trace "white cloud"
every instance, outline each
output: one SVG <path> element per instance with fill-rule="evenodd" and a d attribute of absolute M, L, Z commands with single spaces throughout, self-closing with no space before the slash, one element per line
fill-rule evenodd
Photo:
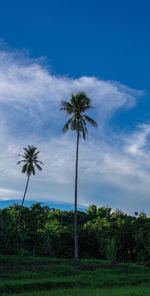
<path fill-rule="evenodd" d="M 133 134 L 131 138 L 129 138 L 128 143 L 126 150 L 134 156 L 140 156 L 145 158 L 147 155 L 148 154 L 144 152 L 148 152 L 149 148 L 149 144 L 148 137 L 150 134 L 150 124 L 142 124 L 138 126 L 136 131 Z"/>
<path fill-rule="evenodd" d="M 21 103 L 21 105 L 33 105 L 36 107 L 42 107 L 41 103 L 47 101 L 52 103 L 60 102 L 64 97 L 69 97 L 72 92 L 76 92 L 84 89 L 92 99 L 94 103 L 102 103 L 102 106 L 106 113 L 119 108 L 123 106 L 130 107 L 135 104 L 135 97 L 142 93 L 140 92 L 129 88 L 117 82 L 100 80 L 94 77 L 83 77 L 76 79 L 69 78 L 64 76 L 56 76 L 49 73 L 48 69 L 34 61 L 18 56 L 9 52 L 1 51 L 0 56 L 1 71 L 0 72 L 0 101 L 9 102 Z M 36 102 L 37 106 L 35 106 Z"/>
<path fill-rule="evenodd" d="M 7 193 L 11 199 L 22 198 L 25 182 L 25 176 L 20 173 L 20 168 L 16 166 L 17 156 L 21 151 L 23 147 L 32 144 L 36 145 L 41 152 L 41 159 L 44 163 L 43 171 L 31 179 L 27 199 L 48 200 L 67 202 L 73 201 L 74 189 L 75 147 L 75 135 L 62 135 L 61 131 L 65 120 L 64 115 L 59 111 L 61 99 L 69 99 L 70 94 L 79 91 L 85 91 L 92 100 L 92 104 L 95 108 L 92 114 L 98 123 L 101 121 L 99 129 L 95 130 L 91 129 L 90 134 L 86 142 L 81 141 L 79 152 L 79 204 L 86 205 L 91 203 L 104 204 L 108 204 L 113 207 L 119 207 L 125 210 L 136 210 L 144 200 L 146 205 L 149 201 L 149 195 L 150 191 L 149 187 L 150 159 L 148 150 L 146 149 L 150 128 L 149 124 L 138 127 L 132 134 L 122 134 L 121 131 L 115 134 L 109 130 L 110 136 L 108 141 L 108 135 L 105 131 L 105 124 L 101 130 L 102 124 L 107 122 L 119 108 L 126 109 L 134 107 L 139 96 L 143 95 L 143 92 L 131 89 L 119 83 L 111 81 L 104 81 L 94 77 L 83 77 L 76 79 L 70 78 L 63 76 L 56 76 L 51 74 L 46 67 L 42 66 L 37 60 L 31 60 L 17 53 L 8 52 L 4 50 L 0 52 L 0 130 L 1 138 L 0 153 L 1 157 L 0 162 L 0 199 L 6 198 Z"/>

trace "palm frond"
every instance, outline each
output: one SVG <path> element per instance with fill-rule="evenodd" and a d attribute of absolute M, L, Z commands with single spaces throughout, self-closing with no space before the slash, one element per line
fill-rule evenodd
<path fill-rule="evenodd" d="M 83 106 L 82 109 L 82 113 L 89 110 L 94 108 L 94 107 L 90 105 L 85 105 L 87 106 Z"/>
<path fill-rule="evenodd" d="M 84 127 L 85 133 L 86 134 L 88 135 L 88 131 L 86 123 L 86 121 L 82 115 L 82 122 L 84 126 L 83 129 Z"/>
<path fill-rule="evenodd" d="M 29 149 L 25 147 L 22 149 L 25 151 L 24 155 L 28 154 L 29 153 Z M 29 147 L 29 146 L 28 145 L 28 147 Z"/>
<path fill-rule="evenodd" d="M 21 160 L 16 163 L 17 165 L 21 163 L 26 162 L 26 160 Z"/>
<path fill-rule="evenodd" d="M 41 164 L 41 165 L 45 164 L 43 162 L 38 160 L 39 161 L 35 161 Z"/>
<path fill-rule="evenodd" d="M 35 161 L 35 164 L 36 168 L 40 171 L 42 171 L 42 167 L 39 166 L 41 165 L 38 165 Z"/>
<path fill-rule="evenodd" d="M 35 175 L 35 169 L 33 165 L 32 164 L 32 168 L 30 170 L 29 175 L 32 170 L 33 175 Z"/>
<path fill-rule="evenodd" d="M 67 122 L 63 128 L 63 131 L 64 133 L 68 131 L 70 126 L 73 119 L 73 117 L 71 117 Z"/>
<path fill-rule="evenodd" d="M 41 151 L 36 151 L 38 152 L 34 153 L 34 157 L 37 157 L 40 152 Z"/>
<path fill-rule="evenodd" d="M 87 108 L 89 109 L 91 108 L 90 105 L 91 100 L 90 99 L 84 92 L 79 92 L 77 93 L 75 94 L 77 95 L 72 95 L 71 99 L 70 100 L 72 105 L 77 108 L 80 112 L 84 112 Z"/>
<path fill-rule="evenodd" d="M 83 128 L 83 123 L 81 121 L 81 128 L 84 141 L 86 138 L 86 134 L 84 126 Z"/>
<path fill-rule="evenodd" d="M 70 128 L 72 131 L 76 130 L 74 131 L 79 131 L 79 125 L 76 118 L 74 117 L 71 123 Z"/>
<path fill-rule="evenodd" d="M 26 173 L 28 167 L 28 163 L 26 163 L 22 168 L 22 173 Z"/>
<path fill-rule="evenodd" d="M 88 130 L 86 126 L 86 120 L 85 122 L 84 118 L 82 118 L 81 125 L 82 133 L 84 141 L 86 138 L 87 133 L 88 135 Z"/>
<path fill-rule="evenodd" d="M 86 126 L 86 119 L 85 121 L 84 116 L 82 116 L 82 122 L 84 126 L 85 128 Z"/>
<path fill-rule="evenodd" d="M 98 127 L 97 123 L 96 122 L 96 121 L 84 114 L 84 118 L 94 127 Z"/>
<path fill-rule="evenodd" d="M 28 166 L 27 171 L 27 175 L 31 175 L 31 174 L 35 175 L 35 170 L 34 166 L 30 163 Z"/>
<path fill-rule="evenodd" d="M 81 91 L 79 92 L 78 92 L 74 95 L 72 95 L 70 100 L 72 104 L 76 102 L 76 103 L 80 102 L 84 102 L 84 104 L 89 105 L 90 105 L 91 99 L 87 96 L 85 92 Z"/>
<path fill-rule="evenodd" d="M 73 112 L 73 106 L 71 105 L 72 104 L 66 101 L 62 101 L 61 104 L 61 106 L 60 111 L 64 111 L 67 113 L 65 114 L 71 115 Z"/>

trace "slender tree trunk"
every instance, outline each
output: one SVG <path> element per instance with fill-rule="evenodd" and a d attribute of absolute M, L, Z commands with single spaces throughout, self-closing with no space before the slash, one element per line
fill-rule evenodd
<path fill-rule="evenodd" d="M 75 180 L 75 204 L 74 221 L 74 226 L 75 236 L 74 245 L 75 243 L 74 248 L 74 259 L 76 263 L 78 260 L 78 243 L 77 226 L 77 191 L 78 175 L 78 156 L 79 140 L 79 130 L 77 133 L 77 137 L 76 154 L 76 163 Z"/>
<path fill-rule="evenodd" d="M 28 176 L 25 189 L 22 202 L 20 210 L 19 215 L 17 226 L 17 233 L 19 231 L 19 227 L 21 218 L 22 211 L 25 198 L 28 187 L 29 179 L 30 179 L 30 175 L 28 175 Z"/>

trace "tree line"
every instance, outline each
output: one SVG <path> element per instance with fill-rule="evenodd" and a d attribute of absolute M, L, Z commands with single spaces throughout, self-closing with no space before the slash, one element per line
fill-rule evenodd
<path fill-rule="evenodd" d="M 79 258 L 95 258 L 105 260 L 111 263 L 118 262 L 133 262 L 150 264 L 150 218 L 143 212 L 138 214 L 137 212 L 132 216 L 122 212 L 121 210 L 112 211 L 110 207 L 102 207 L 98 208 L 94 205 L 90 205 L 86 211 L 77 211 L 78 222 L 79 254 Z M 18 234 L 16 227 L 19 215 L 20 207 L 21 207 L 18 203 L 0 210 L 0 254 L 7 254 L 33 255 L 66 258 L 72 258 L 74 254 L 74 211 L 63 211 L 59 209 L 51 208 L 47 206 L 42 206 L 39 202 L 29 207 L 22 206 L 22 217 L 20 223 L 21 230 Z M 16 245 L 17 239 L 19 242 L 19 249 L 17 250 Z"/>

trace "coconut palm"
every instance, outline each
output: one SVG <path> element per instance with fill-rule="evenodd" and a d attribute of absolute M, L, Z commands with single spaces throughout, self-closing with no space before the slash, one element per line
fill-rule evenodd
<path fill-rule="evenodd" d="M 79 138 L 82 136 L 85 141 L 86 137 L 87 133 L 88 135 L 87 122 L 91 124 L 93 127 L 97 127 L 97 123 L 91 118 L 84 113 L 93 107 L 89 104 L 91 103 L 90 97 L 89 99 L 85 92 L 79 92 L 74 95 L 74 94 L 71 95 L 70 102 L 64 101 L 61 102 L 61 108 L 60 110 L 65 112 L 66 114 L 71 116 L 70 118 L 65 125 L 63 129 L 64 133 L 68 131 L 69 129 L 76 132 L 77 136 L 76 151 L 76 159 L 75 180 L 75 200 L 74 221 L 75 240 L 74 251 L 74 258 L 76 263 L 78 259 L 78 248 L 77 227 L 77 193 L 78 173 L 78 158 L 79 142 Z"/>
<path fill-rule="evenodd" d="M 37 147 L 36 147 L 32 145 L 28 145 L 28 148 L 23 148 L 24 152 L 24 154 L 18 156 L 21 156 L 23 159 L 17 162 L 17 164 L 22 164 L 23 162 L 22 173 L 26 173 L 27 177 L 27 180 L 24 193 L 20 210 L 19 215 L 17 226 L 17 230 L 19 230 L 19 228 L 21 217 L 23 206 L 24 202 L 28 187 L 29 181 L 30 178 L 32 174 L 35 175 L 35 168 L 39 170 L 40 171 L 42 170 L 41 166 L 38 164 L 43 164 L 42 162 L 38 160 L 38 156 L 40 152 L 41 151 L 37 151 Z"/>

